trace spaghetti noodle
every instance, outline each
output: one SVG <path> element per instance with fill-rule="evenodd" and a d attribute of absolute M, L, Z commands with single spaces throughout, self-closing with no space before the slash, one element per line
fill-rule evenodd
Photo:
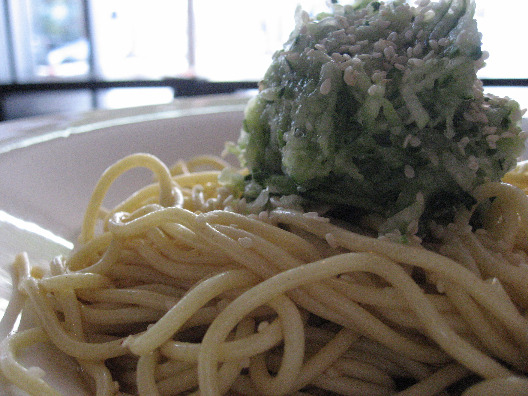
<path fill-rule="evenodd" d="M 249 214 L 248 204 L 218 182 L 223 161 L 206 156 L 170 169 L 152 155 L 136 154 L 119 161 L 104 173 L 96 187 L 86 213 L 79 243 L 70 257 L 55 257 L 46 273 L 33 270 L 25 253 L 15 259 L 17 297 L 28 300 L 24 308 L 38 317 L 34 327 L 15 332 L 1 343 L 0 370 L 9 381 L 32 395 L 59 395 L 35 370 L 25 369 L 17 359 L 17 352 L 33 343 L 49 343 L 78 361 L 95 395 L 244 394 L 248 395 L 327 394 L 364 395 L 428 395 L 444 391 L 468 394 L 527 394 L 528 384 L 528 276 L 526 236 L 528 232 L 528 199 L 520 188 L 504 183 L 486 183 L 474 193 L 482 204 L 493 198 L 483 229 L 473 230 L 469 225 L 470 211 L 461 214 L 453 224 L 435 229 L 436 243 L 396 243 L 387 238 L 374 238 L 331 219 L 276 203 L 275 207 Z M 158 181 L 140 190 L 109 211 L 100 206 L 113 181 L 124 172 L 138 166 L 150 168 Z M 528 185 L 528 177 L 522 165 L 506 179 L 522 187 Z M 196 169 L 205 165 L 212 170 Z"/>

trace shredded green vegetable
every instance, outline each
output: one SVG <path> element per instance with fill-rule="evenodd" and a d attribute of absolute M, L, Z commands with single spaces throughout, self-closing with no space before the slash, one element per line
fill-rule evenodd
<path fill-rule="evenodd" d="M 397 230 L 403 234 L 426 233 L 431 221 L 448 222 L 459 208 L 470 205 L 473 201 L 471 191 L 485 181 L 497 181 L 516 164 L 516 159 L 524 150 L 524 135 L 520 127 L 522 113 L 517 102 L 484 94 L 476 73 L 484 64 L 485 55 L 481 50 L 481 38 L 474 16 L 475 3 L 468 0 L 444 0 L 413 5 L 401 0 L 380 2 L 361 1 L 350 5 L 333 4 L 330 12 L 312 16 L 301 10 L 296 15 L 296 26 L 284 48 L 276 52 L 260 86 L 260 91 L 247 107 L 243 129 L 236 148 L 241 160 L 251 173 L 246 183 L 246 198 L 253 199 L 262 192 L 279 195 L 298 194 L 307 201 L 347 207 L 356 212 L 380 218 L 379 233 L 387 233 Z"/>

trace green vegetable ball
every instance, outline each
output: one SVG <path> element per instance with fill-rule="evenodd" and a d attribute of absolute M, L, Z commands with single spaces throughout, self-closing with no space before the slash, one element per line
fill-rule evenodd
<path fill-rule="evenodd" d="M 472 192 L 476 186 L 488 181 L 497 181 L 516 164 L 516 159 L 524 150 L 524 135 L 520 127 L 522 113 L 516 101 L 485 95 L 476 74 L 484 64 L 485 55 L 481 50 L 481 38 L 474 16 L 474 2 L 462 0 L 430 2 L 425 0 L 414 6 L 402 0 L 345 5 L 333 4 L 331 11 L 312 17 L 302 10 L 296 13 L 296 27 L 283 49 L 275 53 L 271 64 L 260 85 L 259 94 L 248 104 L 243 128 L 238 144 L 241 159 L 251 172 L 246 193 L 250 200 L 262 190 L 279 195 L 298 194 L 306 200 L 341 207 L 381 219 L 378 231 L 382 233 L 398 231 L 404 234 L 425 233 L 432 222 L 451 221 L 457 210 L 473 203 Z"/>

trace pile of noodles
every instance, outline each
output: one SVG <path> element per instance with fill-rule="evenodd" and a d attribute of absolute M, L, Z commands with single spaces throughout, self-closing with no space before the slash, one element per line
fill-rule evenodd
<path fill-rule="evenodd" d="M 24 253 L 15 258 L 15 301 L 25 300 L 24 309 L 39 318 L 33 326 L 13 333 L 1 344 L 0 371 L 11 383 L 33 395 L 58 395 L 35 368 L 26 368 L 16 359 L 19 351 L 35 343 L 49 343 L 77 360 L 94 395 L 165 395 L 188 394 L 213 395 L 312 395 L 331 394 L 356 395 L 425 395 L 443 392 L 468 395 L 528 393 L 528 350 L 528 199 L 522 189 L 528 187 L 528 173 L 521 167 L 507 176 L 510 183 L 483 184 L 474 195 L 489 207 L 483 229 L 473 230 L 469 225 L 470 212 L 461 214 L 454 224 L 436 229 L 436 241 L 427 244 L 414 241 L 404 244 L 354 231 L 358 227 L 302 210 L 277 199 L 266 211 L 257 211 L 217 182 L 222 161 L 202 157 L 175 167 L 172 171 L 152 155 L 138 154 L 123 159 L 105 171 L 95 189 L 85 217 L 79 242 L 70 256 L 53 258 L 48 272 L 33 268 Z M 108 188 L 119 175 L 134 167 L 150 168 L 157 181 L 134 194 L 108 212 L 101 207 Z M 206 163 L 214 170 L 196 170 Z"/>

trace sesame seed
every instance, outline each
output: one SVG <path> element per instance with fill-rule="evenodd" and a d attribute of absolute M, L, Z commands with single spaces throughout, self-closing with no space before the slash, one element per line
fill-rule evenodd
<path fill-rule="evenodd" d="M 347 58 L 345 61 L 341 62 L 338 64 L 338 68 L 343 71 L 348 67 L 352 65 L 351 59 L 352 58 L 348 57 Z"/>
<path fill-rule="evenodd" d="M 371 79 L 374 83 L 378 83 L 385 79 L 387 75 L 387 72 L 383 71 L 375 71 L 372 75 Z"/>
<path fill-rule="evenodd" d="M 469 156 L 468 161 L 468 168 L 474 171 L 476 171 L 479 169 L 479 165 L 478 161 L 475 156 Z"/>
<path fill-rule="evenodd" d="M 387 38 L 388 41 L 395 42 L 397 40 L 398 36 L 397 32 L 393 31 L 394 32 L 391 32 Z"/>
<path fill-rule="evenodd" d="M 295 61 L 300 59 L 300 55 L 299 53 L 295 53 L 289 52 L 291 53 L 286 54 L 286 59 L 290 61 Z"/>
<path fill-rule="evenodd" d="M 423 60 L 426 61 L 434 58 L 435 57 L 435 53 L 434 50 L 431 50 L 424 58 L 423 56 Z"/>
<path fill-rule="evenodd" d="M 324 80 L 320 87 L 320 92 L 322 95 L 326 95 L 330 93 L 332 84 L 331 85 L 331 80 L 332 79 L 328 78 Z"/>
<path fill-rule="evenodd" d="M 438 40 L 438 43 L 439 45 L 444 47 L 448 45 L 449 44 L 449 40 L 448 39 L 443 37 Z"/>
<path fill-rule="evenodd" d="M 394 58 L 393 60 L 395 63 L 406 64 L 408 61 L 408 57 L 404 55 L 402 55 Z"/>
<path fill-rule="evenodd" d="M 497 131 L 497 127 L 489 126 L 484 126 L 483 129 L 483 134 L 488 135 L 495 134 Z"/>
<path fill-rule="evenodd" d="M 332 53 L 331 57 L 334 61 L 339 62 L 345 61 L 344 60 L 341 54 L 340 54 L 336 52 L 335 52 L 333 53 Z"/>
<path fill-rule="evenodd" d="M 440 160 L 437 154 L 432 152 L 428 152 L 430 153 L 427 153 L 428 158 L 432 165 L 436 167 L 437 166 L 440 164 Z"/>
<path fill-rule="evenodd" d="M 488 135 L 486 138 L 488 145 L 491 149 L 496 149 L 496 142 L 500 139 L 499 135 L 493 134 L 495 135 Z"/>
<path fill-rule="evenodd" d="M 384 95 L 385 91 L 384 87 L 377 85 L 373 84 L 375 85 L 371 85 L 367 91 L 370 96 L 378 96 L 380 97 Z"/>
<path fill-rule="evenodd" d="M 412 50 L 413 55 L 417 57 L 421 56 L 423 52 L 423 48 L 421 44 L 419 43 L 417 43 Z"/>
<path fill-rule="evenodd" d="M 382 39 L 381 39 L 377 41 L 373 44 L 373 49 L 376 51 L 382 51 L 386 46 L 386 41 Z"/>
<path fill-rule="evenodd" d="M 464 148 L 466 147 L 470 140 L 467 136 L 462 137 L 458 143 L 459 147 Z"/>
<path fill-rule="evenodd" d="M 445 131 L 444 135 L 447 139 L 452 140 L 455 135 L 455 133 L 453 129 L 451 128 L 450 130 L 449 128 Z"/>
<path fill-rule="evenodd" d="M 357 80 L 357 76 L 354 70 L 351 66 L 350 66 L 346 68 L 344 72 L 343 79 L 346 84 L 350 86 L 354 86 L 356 84 Z"/>
<path fill-rule="evenodd" d="M 424 61 L 422 59 L 414 58 L 410 58 L 409 60 L 408 58 L 408 63 L 411 65 L 418 67 L 420 67 L 424 65 Z"/>
<path fill-rule="evenodd" d="M 429 21 L 435 17 L 435 11 L 431 9 L 428 9 L 424 14 L 424 19 L 425 21 Z"/>
<path fill-rule="evenodd" d="M 351 64 L 358 65 L 362 65 L 363 62 L 357 57 L 353 57 L 355 58 L 352 58 L 351 62 L 353 63 Z"/>
<path fill-rule="evenodd" d="M 412 136 L 409 142 L 410 146 L 415 148 L 420 146 L 421 144 L 421 140 L 420 138 L 416 136 Z"/>
<path fill-rule="evenodd" d="M 407 233 L 413 235 L 417 233 L 418 231 L 419 224 L 417 220 L 414 220 L 410 222 L 407 227 Z"/>
<path fill-rule="evenodd" d="M 331 34 L 333 38 L 340 39 L 344 38 L 346 35 L 345 31 L 344 29 L 341 29 L 337 30 L 332 33 Z"/>
<path fill-rule="evenodd" d="M 388 60 L 392 59 L 396 54 L 394 48 L 391 46 L 387 46 L 383 51 L 383 52 L 385 56 Z"/>
<path fill-rule="evenodd" d="M 341 26 L 345 29 L 349 26 L 348 19 L 342 16 L 338 15 L 337 17 L 336 15 L 336 19 L 340 25 Z"/>
<path fill-rule="evenodd" d="M 415 171 L 413 167 L 409 165 L 405 165 L 404 168 L 404 173 L 405 177 L 410 179 L 415 177 Z"/>
<path fill-rule="evenodd" d="M 413 135 L 409 134 L 405 137 L 403 144 L 403 148 L 407 148 L 408 144 L 409 145 L 411 138 L 412 140 L 412 136 Z"/>
<path fill-rule="evenodd" d="M 437 41 L 432 39 L 433 40 L 429 40 L 429 45 L 432 49 L 436 51 L 437 49 L 438 51 L 438 43 Z"/>

